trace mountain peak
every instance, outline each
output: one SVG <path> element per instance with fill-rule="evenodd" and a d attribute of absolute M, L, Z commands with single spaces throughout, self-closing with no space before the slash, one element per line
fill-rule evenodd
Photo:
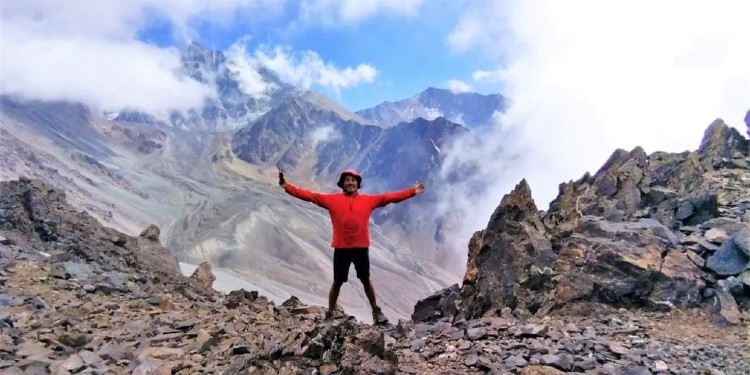
<path fill-rule="evenodd" d="M 410 98 L 394 102 L 385 102 L 377 106 L 356 112 L 363 117 L 374 121 L 382 126 L 393 126 L 404 122 L 408 123 L 418 118 L 433 120 L 439 117 L 443 117 L 450 121 L 475 130 L 482 130 L 492 126 L 495 112 L 504 112 L 506 105 L 505 98 L 498 94 L 486 95 L 469 92 L 456 93 L 449 90 L 432 87 L 428 87 L 426 90 Z"/>

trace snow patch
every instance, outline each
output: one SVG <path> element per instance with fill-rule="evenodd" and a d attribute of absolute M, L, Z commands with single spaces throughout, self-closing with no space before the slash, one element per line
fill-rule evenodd
<path fill-rule="evenodd" d="M 425 113 L 425 119 L 430 121 L 442 116 L 444 116 L 441 110 L 438 108 L 425 107 L 424 109 Z"/>
<path fill-rule="evenodd" d="M 259 294 L 268 298 L 276 303 L 280 303 L 284 301 L 278 298 L 273 298 L 277 293 L 275 294 L 270 291 L 249 282 L 237 276 L 233 275 L 230 270 L 217 269 L 212 267 L 211 273 L 216 277 L 212 286 L 214 290 L 224 293 L 228 293 L 235 290 L 243 289 L 249 291 L 258 291 Z M 189 277 L 197 268 L 197 266 L 192 264 L 180 262 L 179 264 L 181 271 L 184 275 Z"/>
<path fill-rule="evenodd" d="M 435 150 L 439 153 L 441 153 L 441 149 L 436 145 L 433 139 L 430 139 L 430 141 L 432 144 Z"/>

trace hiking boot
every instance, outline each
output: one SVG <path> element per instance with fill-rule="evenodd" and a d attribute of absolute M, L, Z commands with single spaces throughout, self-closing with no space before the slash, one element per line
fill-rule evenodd
<path fill-rule="evenodd" d="M 373 316 L 373 323 L 376 324 L 383 324 L 388 323 L 388 319 L 383 313 L 380 307 L 375 307 L 372 312 Z"/>
<path fill-rule="evenodd" d="M 327 310 L 324 317 L 324 321 L 331 321 L 343 318 L 345 315 L 343 312 L 338 309 L 334 309 L 336 310 Z"/>

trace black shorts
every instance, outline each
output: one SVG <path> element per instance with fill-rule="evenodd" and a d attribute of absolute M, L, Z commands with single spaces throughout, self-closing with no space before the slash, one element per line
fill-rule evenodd
<path fill-rule="evenodd" d="M 348 275 L 350 266 L 353 262 L 358 278 L 363 281 L 369 280 L 370 273 L 369 254 L 368 248 L 349 248 L 345 249 L 337 248 L 334 251 L 333 261 L 334 275 L 334 282 L 340 283 L 344 283 L 348 281 Z"/>

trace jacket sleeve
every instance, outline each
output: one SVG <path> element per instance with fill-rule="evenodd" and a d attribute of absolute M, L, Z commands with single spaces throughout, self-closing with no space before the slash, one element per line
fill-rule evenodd
<path fill-rule="evenodd" d="M 285 191 L 290 195 L 302 200 L 313 203 L 323 208 L 329 209 L 328 207 L 326 196 L 327 195 L 315 192 L 300 188 L 288 182 L 285 187 Z"/>
<path fill-rule="evenodd" d="M 410 198 L 416 195 L 416 191 L 412 188 L 408 188 L 403 190 L 376 195 L 377 199 L 378 198 L 376 207 L 382 207 L 387 205 L 391 203 L 397 203 Z"/>

